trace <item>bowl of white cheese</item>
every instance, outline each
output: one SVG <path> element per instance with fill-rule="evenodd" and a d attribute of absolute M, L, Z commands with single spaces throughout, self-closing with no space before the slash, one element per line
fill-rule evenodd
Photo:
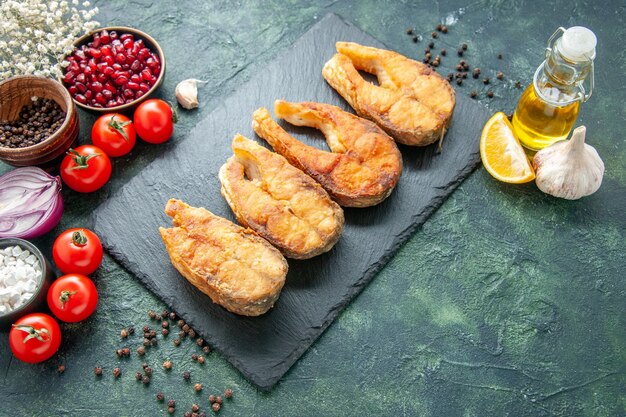
<path fill-rule="evenodd" d="M 25 315 L 38 310 L 46 309 L 46 299 L 49 286 L 56 276 L 50 264 L 36 246 L 26 240 L 15 238 L 0 239 L 0 330 L 8 330 L 15 321 Z"/>

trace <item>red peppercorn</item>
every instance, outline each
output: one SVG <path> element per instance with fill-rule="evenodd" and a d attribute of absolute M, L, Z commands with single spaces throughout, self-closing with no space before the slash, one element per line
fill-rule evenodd
<path fill-rule="evenodd" d="M 229 388 L 227 388 L 224 392 L 224 397 L 228 399 L 232 398 L 233 396 L 233 390 Z"/>
<path fill-rule="evenodd" d="M 201 383 L 197 383 L 194 385 L 194 389 L 197 393 L 198 392 L 202 391 L 202 387 L 203 388 Z"/>
<path fill-rule="evenodd" d="M 193 403 L 195 404 L 192 404 L 191 410 L 194 412 L 198 412 L 200 407 L 198 406 L 200 405 Z"/>
<path fill-rule="evenodd" d="M 59 374 L 63 374 L 64 373 L 66 368 L 65 367 L 64 365 L 59 365 L 57 369 L 57 371 Z"/>
<path fill-rule="evenodd" d="M 117 368 L 114 368 L 112 372 L 115 378 L 118 378 L 121 374 L 121 369 L 119 367 L 115 367 Z"/>
<path fill-rule="evenodd" d="M 168 407 L 173 407 L 171 408 L 175 407 L 175 400 L 171 399 L 167 402 Z"/>
<path fill-rule="evenodd" d="M 103 368 L 98 366 L 94 368 L 94 372 L 96 376 L 101 376 L 103 371 Z"/>
<path fill-rule="evenodd" d="M 213 402 L 214 404 L 216 400 L 216 396 L 212 394 L 210 396 L 209 394 L 208 401 L 212 404 Z"/>
<path fill-rule="evenodd" d="M 213 403 L 211 407 L 214 412 L 219 412 L 220 408 L 221 408 L 220 404 L 216 403 Z"/>

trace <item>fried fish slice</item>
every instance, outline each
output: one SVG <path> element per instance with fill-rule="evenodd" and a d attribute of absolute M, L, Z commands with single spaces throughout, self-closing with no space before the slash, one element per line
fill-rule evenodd
<path fill-rule="evenodd" d="M 375 122 L 400 143 L 417 146 L 425 146 L 442 139 L 451 122 L 455 101 L 455 93 L 447 81 L 429 67 L 395 52 L 361 45 L 349 42 L 336 42 L 337 52 L 324 66 L 322 72 L 324 78 L 355 110 L 359 115 Z M 357 70 L 362 70 L 378 77 L 379 87 L 364 80 Z"/>
<path fill-rule="evenodd" d="M 275 114 L 293 125 L 314 127 L 322 131 L 332 152 L 326 152 L 304 144 L 292 137 L 272 119 L 267 109 L 261 108 L 254 112 L 252 125 L 255 132 L 269 143 L 275 151 L 284 156 L 291 164 L 300 169 L 317 181 L 332 197 L 339 205 L 347 207 L 366 207 L 376 205 L 389 196 L 399 179 L 402 169 L 401 155 L 394 141 L 381 129 L 373 123 L 346 112 L 335 106 L 310 102 L 294 103 L 278 100 L 275 103 Z"/>
<path fill-rule="evenodd" d="M 220 168 L 219 177 L 222 185 L 221 192 L 242 225 L 249 227 L 276 247 L 287 257 L 297 259 L 308 259 L 330 250 L 338 240 L 343 229 L 344 219 L 343 210 L 329 196 L 324 189 L 305 173 L 290 165 L 285 158 L 240 135 L 236 135 L 232 143 L 234 155 Z"/>
<path fill-rule="evenodd" d="M 174 267 L 192 284 L 211 298 L 215 302 L 233 313 L 249 316 L 257 316 L 266 312 L 274 305 L 284 284 L 288 268 L 287 262 L 280 252 L 252 231 L 239 226 L 202 208 L 192 207 L 179 200 L 169 199 L 164 212 L 173 218 L 173 228 L 159 228 L 160 232 Z"/>

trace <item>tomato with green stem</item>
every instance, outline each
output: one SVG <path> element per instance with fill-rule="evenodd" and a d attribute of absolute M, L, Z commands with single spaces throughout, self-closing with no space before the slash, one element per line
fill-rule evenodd
<path fill-rule="evenodd" d="M 98 293 L 95 284 L 87 276 L 80 274 L 67 274 L 54 281 L 50 287 L 47 296 L 48 305 L 53 314 L 61 321 L 72 323 L 82 321 L 89 317 L 96 309 L 98 301 Z"/>
<path fill-rule="evenodd" d="M 55 263 L 60 270 L 65 274 L 73 273 L 89 275 L 95 271 L 101 263 L 103 256 L 103 249 L 99 238 L 96 234 L 89 230 L 84 228 L 73 228 L 65 231 L 57 237 L 53 245 L 52 255 Z"/>
<path fill-rule="evenodd" d="M 136 133 L 135 128 L 131 120 L 127 117 L 121 114 L 113 113 L 108 113 L 98 118 L 92 128 L 91 138 L 94 145 L 100 148 L 110 157 L 119 157 L 127 154 L 134 148 L 136 141 Z"/>
<path fill-rule="evenodd" d="M 9 334 L 9 343 L 11 351 L 16 358 L 27 363 L 38 363 L 46 360 L 53 356 L 59 349 L 61 341 L 61 331 L 59 326 L 52 316 L 42 313 L 33 313 L 22 317 L 13 324 Z"/>
<path fill-rule="evenodd" d="M 112 171 L 112 167 L 110 159 L 102 149 L 92 145 L 82 145 L 75 149 L 70 149 L 61 164 L 60 171 L 62 180 L 72 189 L 78 192 L 87 193 L 95 191 L 99 189 L 109 180 Z"/>

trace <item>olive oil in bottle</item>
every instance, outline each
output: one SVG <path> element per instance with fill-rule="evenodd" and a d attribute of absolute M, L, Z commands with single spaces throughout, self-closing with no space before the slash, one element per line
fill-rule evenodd
<path fill-rule="evenodd" d="M 531 150 L 540 150 L 556 142 L 567 138 L 577 118 L 581 104 L 590 98 L 593 87 L 593 60 L 595 56 L 596 37 L 589 29 L 582 27 L 573 27 L 568 29 L 560 28 L 550 38 L 546 52 L 546 59 L 535 72 L 533 82 L 526 88 L 519 101 L 512 120 L 514 133 L 524 147 Z M 588 76 L 590 86 L 587 94 L 583 85 Z M 564 34 L 554 41 L 560 33 Z"/>

